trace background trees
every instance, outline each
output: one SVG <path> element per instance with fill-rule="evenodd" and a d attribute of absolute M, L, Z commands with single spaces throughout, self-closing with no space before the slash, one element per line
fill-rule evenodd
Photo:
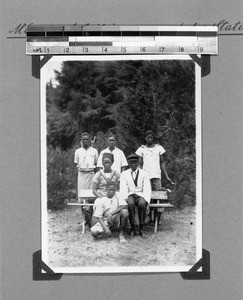
<path fill-rule="evenodd" d="M 177 183 L 174 201 L 177 206 L 186 203 L 195 204 L 195 79 L 194 62 L 182 60 L 144 60 L 140 61 L 63 61 L 61 71 L 56 73 L 57 86 L 53 86 L 52 82 L 47 82 L 47 146 L 65 153 L 78 146 L 81 132 L 87 131 L 97 138 L 94 146 L 100 151 L 106 147 L 105 135 L 110 131 L 116 134 L 118 145 L 127 155 L 137 149 L 144 141 L 144 132 L 148 129 L 154 130 L 157 136 L 157 140 L 166 150 L 168 172 Z M 75 181 L 77 176 L 73 176 Z"/>

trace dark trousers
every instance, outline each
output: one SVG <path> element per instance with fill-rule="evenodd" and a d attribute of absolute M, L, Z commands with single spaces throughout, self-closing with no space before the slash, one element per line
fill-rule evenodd
<path fill-rule="evenodd" d="M 92 224 L 91 224 L 93 212 L 93 207 L 91 206 L 87 207 L 82 208 L 81 206 L 81 210 L 84 212 L 85 218 L 85 222 L 90 228 Z M 86 198 L 86 203 L 93 203 L 94 201 L 95 200 L 87 199 Z"/>
<path fill-rule="evenodd" d="M 144 224 L 145 219 L 146 209 L 147 203 L 143 197 L 139 196 L 136 194 L 132 194 L 131 196 L 130 194 L 127 200 L 129 215 L 129 219 L 131 226 L 132 230 L 135 230 L 135 207 L 138 207 L 139 227 L 141 229 L 142 229 Z"/>

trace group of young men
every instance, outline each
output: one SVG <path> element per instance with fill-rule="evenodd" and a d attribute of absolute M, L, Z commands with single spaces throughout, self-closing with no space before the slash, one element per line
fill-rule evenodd
<path fill-rule="evenodd" d="M 94 194 L 97 198 L 94 203 L 93 212 L 93 218 L 95 225 L 91 227 L 88 216 L 86 221 L 91 228 L 91 233 L 94 238 L 102 236 L 110 236 L 113 227 L 120 226 L 119 242 L 126 243 L 126 231 L 128 220 L 129 220 L 131 228 L 130 238 L 134 237 L 137 233 L 135 223 L 135 209 L 138 208 L 139 230 L 139 235 L 143 238 L 147 237 L 144 231 L 145 216 L 151 197 L 151 190 L 161 190 L 161 170 L 163 172 L 168 181 L 172 182 L 167 173 L 163 157 L 165 150 L 162 146 L 156 143 L 153 131 L 149 130 L 145 134 L 145 144 L 138 148 L 136 152 L 131 154 L 126 158 L 122 150 L 117 148 L 115 136 L 111 133 L 108 137 L 108 148 L 102 150 L 99 156 L 97 150 L 91 146 L 90 134 L 84 132 L 81 137 L 81 147 L 75 151 L 74 163 L 76 163 L 78 170 L 78 197 L 82 198 L 81 189 L 92 189 Z"/>

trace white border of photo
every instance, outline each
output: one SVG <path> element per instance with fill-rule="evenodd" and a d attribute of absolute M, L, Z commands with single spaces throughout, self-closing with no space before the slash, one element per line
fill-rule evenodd
<path fill-rule="evenodd" d="M 47 207 L 47 167 L 46 163 L 47 151 L 46 152 L 47 147 L 46 138 L 47 134 L 46 123 L 46 83 L 50 81 L 50 79 L 54 77 L 54 69 L 60 70 L 61 62 L 66 61 L 102 61 L 129 60 L 193 60 L 189 55 L 123 55 L 101 56 L 97 55 L 91 56 L 66 56 L 52 56 L 48 62 L 41 68 L 40 84 L 41 102 L 40 100 L 41 118 L 41 239 L 42 261 L 52 269 L 56 273 L 140 273 L 184 272 L 188 271 L 193 267 L 192 265 L 170 266 L 130 266 L 122 267 L 120 266 L 114 267 L 54 267 L 48 263 L 48 237 L 47 216 L 48 212 Z M 195 61 L 195 94 L 196 116 L 196 255 L 197 261 L 202 258 L 202 144 L 201 95 L 201 68 Z M 52 82 L 55 86 L 55 81 Z"/>

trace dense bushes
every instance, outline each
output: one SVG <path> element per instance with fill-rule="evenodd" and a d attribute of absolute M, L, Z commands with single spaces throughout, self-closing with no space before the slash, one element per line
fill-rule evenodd
<path fill-rule="evenodd" d="M 66 152 L 56 148 L 49 147 L 47 153 L 47 194 L 48 200 L 47 204 L 49 209 L 61 209 L 65 207 L 67 201 L 71 201 L 72 199 L 76 199 L 77 175 L 77 171 L 73 162 L 73 158 L 75 149 L 72 149 Z M 173 203 L 175 207 L 181 208 L 186 205 L 196 205 L 196 188 L 195 175 L 194 158 L 190 156 L 186 156 L 175 158 L 171 155 L 167 155 L 166 165 L 169 176 L 175 181 L 175 185 L 172 185 L 163 178 L 162 183 L 163 186 L 171 189 L 173 191 L 169 195 L 169 201 Z"/>
<path fill-rule="evenodd" d="M 47 204 L 49 209 L 61 209 L 65 207 L 66 201 L 71 199 L 76 198 L 76 183 L 77 177 L 76 172 L 76 168 L 73 162 L 74 150 L 70 150 L 66 152 L 56 148 L 55 149 L 50 146 L 47 150 Z"/>
<path fill-rule="evenodd" d="M 166 163 L 168 173 L 175 183 L 175 185 L 172 185 L 167 182 L 163 180 L 163 185 L 168 188 L 172 189 L 172 193 L 168 194 L 170 202 L 176 207 L 181 208 L 187 205 L 196 205 L 196 176 L 195 163 L 193 157 L 189 157 L 183 156 L 185 157 L 179 157 Z"/>

